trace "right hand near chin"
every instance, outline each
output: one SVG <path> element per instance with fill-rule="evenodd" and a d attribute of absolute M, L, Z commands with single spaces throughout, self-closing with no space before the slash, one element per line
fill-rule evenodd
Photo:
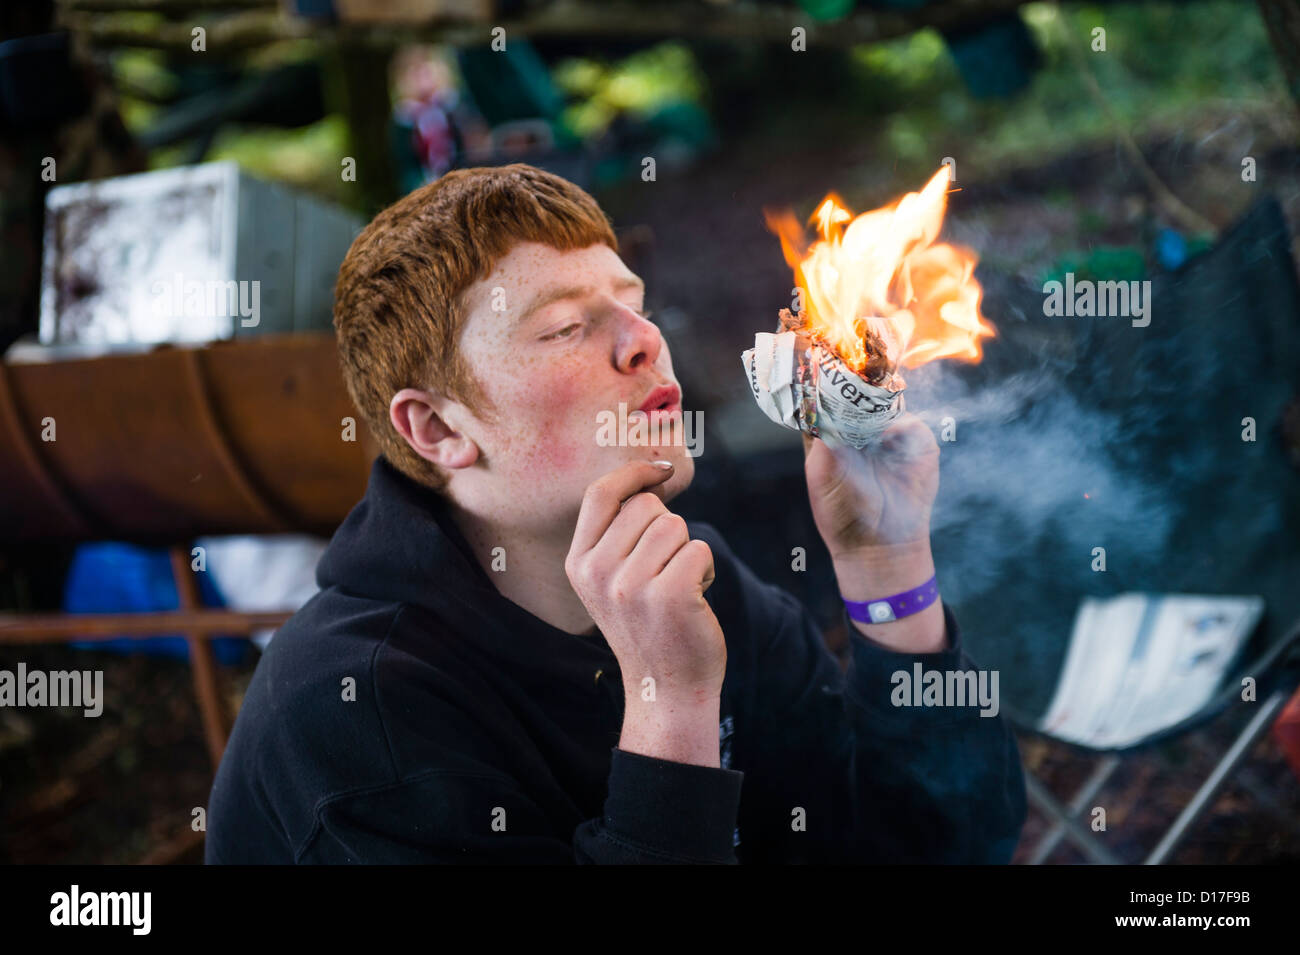
<path fill-rule="evenodd" d="M 585 494 L 565 568 L 569 581 L 616 656 L 623 676 L 628 715 L 642 702 L 644 677 L 654 678 L 654 710 L 661 716 L 717 704 L 726 667 L 726 647 L 721 627 L 703 595 L 714 579 L 713 557 L 707 543 L 689 538 L 685 520 L 669 511 L 661 499 L 652 491 L 674 473 L 671 469 L 661 469 L 647 461 L 633 461 L 592 482 Z M 716 720 L 711 730 L 716 747 Z"/>

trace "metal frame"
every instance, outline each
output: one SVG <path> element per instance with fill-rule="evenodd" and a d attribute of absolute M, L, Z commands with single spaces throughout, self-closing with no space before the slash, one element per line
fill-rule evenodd
<path fill-rule="evenodd" d="M 1052 826 L 1030 853 L 1026 865 L 1042 865 L 1065 837 L 1098 865 L 1115 865 L 1124 863 L 1097 840 L 1096 835 L 1079 821 L 1079 817 L 1122 763 L 1123 755 L 1113 751 L 1099 751 L 1102 760 L 1066 804 L 1062 804 L 1033 773 L 1026 771 L 1024 781 L 1030 803 L 1052 821 Z M 1143 861 L 1143 865 L 1162 865 L 1168 861 L 1223 789 L 1242 768 L 1256 742 L 1264 734 L 1296 688 L 1291 682 L 1284 682 L 1265 698 L 1173 822 Z M 1295 643 L 1300 642 L 1300 625 L 1296 625 L 1249 667 L 1239 671 L 1261 681 Z M 1174 737 L 1195 728 L 1231 694 L 1239 694 L 1239 681 L 1229 685 L 1190 719 L 1143 742 L 1142 746 Z"/>
<path fill-rule="evenodd" d="M 195 697 L 214 774 L 220 762 L 233 720 L 225 703 L 225 677 L 214 657 L 210 640 L 221 635 L 246 635 L 265 628 L 282 626 L 294 611 L 250 612 L 203 608 L 198 585 L 191 567 L 188 547 L 177 545 L 168 549 L 180 603 L 179 611 L 133 613 L 0 615 L 0 645 L 12 645 L 67 642 L 73 640 L 105 640 L 126 637 L 139 638 L 182 632 L 187 640 Z"/>

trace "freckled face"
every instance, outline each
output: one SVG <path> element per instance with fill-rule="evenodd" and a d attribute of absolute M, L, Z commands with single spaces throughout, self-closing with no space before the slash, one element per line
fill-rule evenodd
<path fill-rule="evenodd" d="M 480 464 L 457 485 L 457 497 L 466 506 L 491 510 L 500 519 L 542 528 L 573 521 L 588 484 L 629 460 L 671 459 L 678 467 L 664 487 L 667 499 L 687 488 L 693 476 L 693 460 L 679 441 L 649 446 L 619 446 L 602 440 L 623 402 L 628 413 L 639 408 L 657 386 L 677 386 L 668 348 L 656 326 L 644 317 L 644 286 L 613 250 L 602 244 L 565 253 L 541 244 L 522 243 L 500 260 L 488 278 L 474 285 L 466 294 L 467 317 L 460 344 L 466 363 L 498 410 L 496 421 L 474 418 L 466 430 L 480 448 Z"/>

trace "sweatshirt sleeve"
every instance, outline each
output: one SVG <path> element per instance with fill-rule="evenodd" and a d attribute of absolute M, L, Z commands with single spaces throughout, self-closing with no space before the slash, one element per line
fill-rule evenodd
<path fill-rule="evenodd" d="M 579 863 L 737 864 L 733 845 L 743 772 L 668 761 L 613 749 L 608 795 L 602 817 L 584 822 L 576 831 L 574 844 Z"/>
<path fill-rule="evenodd" d="M 560 832 L 510 778 L 496 773 L 434 772 L 390 785 L 338 795 L 318 808 L 316 827 L 294 858 L 300 864 L 468 864 L 736 864 L 733 836 L 743 773 L 666 761 L 613 749 L 608 793 L 603 816 L 584 821 L 571 833 Z"/>
<path fill-rule="evenodd" d="M 844 673 L 826 648 L 813 616 L 789 593 L 760 581 L 737 560 L 750 639 L 742 645 L 751 656 L 736 686 L 735 766 L 746 773 L 739 818 L 741 862 L 876 863 L 1009 863 L 1027 813 L 1023 774 L 1016 739 L 1001 715 L 981 715 L 981 706 L 902 706 L 899 672 L 913 678 L 916 665 L 945 674 L 976 669 L 962 649 L 960 629 L 949 607 L 944 608 L 948 650 L 930 654 L 897 653 L 865 639 L 848 620 L 852 660 Z"/>

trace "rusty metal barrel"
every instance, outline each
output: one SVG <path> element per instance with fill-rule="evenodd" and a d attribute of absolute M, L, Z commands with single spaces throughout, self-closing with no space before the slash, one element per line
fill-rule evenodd
<path fill-rule="evenodd" d="M 329 536 L 363 494 L 377 446 L 362 424 L 343 383 L 333 333 L 302 333 L 222 341 L 195 347 L 162 346 L 148 352 L 32 363 L 0 362 L 0 541 L 112 538 L 147 543 L 171 543 L 201 534 L 302 532 Z"/>

